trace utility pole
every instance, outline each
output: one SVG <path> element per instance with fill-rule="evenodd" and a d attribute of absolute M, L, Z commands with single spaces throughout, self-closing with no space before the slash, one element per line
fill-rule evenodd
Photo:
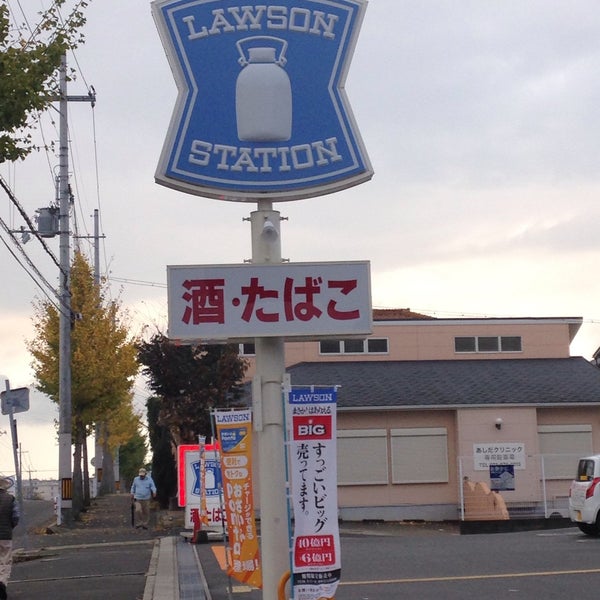
<path fill-rule="evenodd" d="M 95 433 L 94 440 L 95 444 L 94 469 L 94 495 L 98 496 L 103 472 L 103 450 L 101 441 L 101 437 L 103 425 L 101 422 L 96 422 L 94 429 Z M 99 212 L 96 208 L 94 211 L 94 282 L 98 290 L 100 289 L 100 246 L 99 242 L 100 238 L 99 227 Z"/>
<path fill-rule="evenodd" d="M 59 500 L 58 523 L 70 522 L 72 518 L 72 463 L 71 459 L 72 429 L 71 378 L 71 327 L 70 266 L 70 208 L 68 138 L 68 109 L 66 63 L 66 55 L 62 56 L 59 77 L 59 89 L 60 93 L 59 106 L 59 180 L 58 184 L 59 206 L 59 242 L 60 286 L 59 290 L 60 302 L 59 331 L 59 430 L 58 434 L 59 450 Z"/>
<path fill-rule="evenodd" d="M 67 67 L 66 54 L 62 55 L 59 71 L 59 178 L 58 186 L 59 206 L 59 245 L 60 285 L 59 290 L 60 304 L 59 327 L 59 429 L 58 433 L 59 451 L 59 496 L 58 523 L 73 521 L 72 509 L 73 487 L 71 451 L 72 441 L 71 359 L 71 336 L 72 318 L 70 284 L 70 205 L 68 135 L 68 101 L 85 101 L 95 105 L 95 92 L 91 91 L 87 96 L 67 96 Z"/>

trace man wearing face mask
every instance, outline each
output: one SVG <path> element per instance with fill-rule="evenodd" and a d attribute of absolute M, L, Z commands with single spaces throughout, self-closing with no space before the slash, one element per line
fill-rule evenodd
<path fill-rule="evenodd" d="M 142 467 L 139 470 L 139 475 L 135 477 L 130 490 L 132 500 L 135 504 L 135 516 L 136 528 L 148 529 L 150 500 L 156 497 L 156 487 L 151 476 L 147 474 L 146 469 Z"/>

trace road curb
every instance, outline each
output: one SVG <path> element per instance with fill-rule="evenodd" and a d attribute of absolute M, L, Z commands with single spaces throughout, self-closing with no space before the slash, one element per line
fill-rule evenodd
<path fill-rule="evenodd" d="M 153 600 L 154 589 L 156 582 L 157 567 L 160 549 L 160 540 L 155 540 L 154 546 L 146 577 L 146 582 L 144 590 L 143 600 Z"/>
<path fill-rule="evenodd" d="M 179 586 L 177 556 L 175 544 L 176 537 L 164 537 L 159 539 L 153 551 L 152 555 L 144 593 L 143 600 L 179 600 Z"/>

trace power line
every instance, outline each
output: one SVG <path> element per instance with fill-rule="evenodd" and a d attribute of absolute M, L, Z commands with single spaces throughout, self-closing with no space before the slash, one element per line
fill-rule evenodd
<path fill-rule="evenodd" d="M 167 288 L 167 284 L 162 283 L 139 280 L 111 276 L 106 278 L 112 281 L 134 285 L 150 287 L 154 287 Z"/>
<path fill-rule="evenodd" d="M 16 261 L 25 271 L 32 280 L 39 288 L 53 306 L 58 310 L 60 310 L 59 305 L 50 297 L 46 291 L 27 269 L 12 249 L 8 245 L 4 239 L 1 239 L 2 242 Z M 27 257 L 27 255 L 23 252 L 24 255 L 28 263 L 31 267 L 45 284 L 52 291 L 54 295 L 57 295 L 54 289 L 41 274 L 33 264 Z M 4 221 L 0 218 L 0 222 L 4 228 L 5 226 Z M 15 242 L 19 248 L 20 246 L 15 239 Z"/>
<path fill-rule="evenodd" d="M 56 266 L 60 268 L 60 264 L 58 260 L 34 226 L 31 220 L 23 208 L 2 176 L 0 174 L 0 185 L 7 194 L 9 198 L 18 210 L 22 217 L 25 221 L 29 228 L 28 233 L 32 233 L 39 241 L 46 252 L 51 258 Z"/>

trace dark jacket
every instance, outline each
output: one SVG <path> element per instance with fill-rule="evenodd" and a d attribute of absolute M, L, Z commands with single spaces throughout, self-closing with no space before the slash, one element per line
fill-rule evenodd
<path fill-rule="evenodd" d="M 19 519 L 19 512 L 17 504 L 14 497 L 5 490 L 0 489 L 0 540 L 11 540 L 13 529 L 17 526 Z"/>

